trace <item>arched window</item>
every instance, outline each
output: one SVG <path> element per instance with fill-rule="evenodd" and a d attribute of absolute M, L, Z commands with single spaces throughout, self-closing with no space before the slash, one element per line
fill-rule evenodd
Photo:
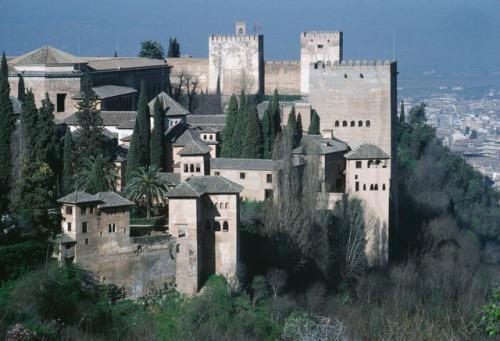
<path fill-rule="evenodd" d="M 337 119 L 335 122 L 335 127 L 339 127 L 340 125 L 340 123 Z"/>
<path fill-rule="evenodd" d="M 186 164 L 184 164 L 184 172 L 188 172 L 188 165 Z"/>
<path fill-rule="evenodd" d="M 372 191 L 374 188 L 373 184 L 370 185 L 370 190 Z"/>
<path fill-rule="evenodd" d="M 367 163 L 367 168 L 370 168 L 373 163 L 372 159 L 371 161 L 370 159 Z"/>
<path fill-rule="evenodd" d="M 196 172 L 199 173 L 200 171 L 200 164 L 198 164 L 200 163 L 196 164 Z"/>
<path fill-rule="evenodd" d="M 212 140 L 213 140 L 213 135 L 209 135 L 209 139 Z"/>
<path fill-rule="evenodd" d="M 363 190 L 366 191 L 366 184 L 363 184 Z"/>
<path fill-rule="evenodd" d="M 350 125 L 351 127 L 355 127 L 355 121 L 351 121 Z"/>
<path fill-rule="evenodd" d="M 347 121 L 344 120 L 342 125 L 344 126 L 342 127 L 347 127 L 348 125 Z"/>
<path fill-rule="evenodd" d="M 370 127 L 370 122 L 371 121 L 367 120 L 365 125 L 367 126 L 365 127 Z"/>
<path fill-rule="evenodd" d="M 224 221 L 223 226 L 223 232 L 228 232 L 229 228 L 228 223 L 227 221 Z"/>
<path fill-rule="evenodd" d="M 220 222 L 216 221 L 214 224 L 214 231 L 220 231 L 221 229 L 221 227 Z"/>
<path fill-rule="evenodd" d="M 220 209 L 222 209 L 224 208 L 224 203 L 220 203 L 220 207 L 219 205 Z"/>
<path fill-rule="evenodd" d="M 226 209 L 230 208 L 229 207 L 228 203 L 226 203 L 225 206 Z"/>
<path fill-rule="evenodd" d="M 204 135 L 203 138 L 205 141 L 207 139 L 207 135 Z"/>
<path fill-rule="evenodd" d="M 194 164 L 191 164 L 190 167 L 190 172 L 194 172 Z"/>
<path fill-rule="evenodd" d="M 243 34 L 243 32 L 242 28 L 239 28 L 238 33 L 238 34 L 242 35 L 240 34 Z"/>
<path fill-rule="evenodd" d="M 374 190 L 378 190 L 378 184 L 375 184 L 374 189 Z"/>
<path fill-rule="evenodd" d="M 362 127 L 363 126 L 363 122 L 364 121 L 360 120 L 358 122 L 358 127 Z"/>
<path fill-rule="evenodd" d="M 382 186 L 382 190 L 384 190 L 385 192 L 386 188 L 385 184 L 384 183 Z"/>

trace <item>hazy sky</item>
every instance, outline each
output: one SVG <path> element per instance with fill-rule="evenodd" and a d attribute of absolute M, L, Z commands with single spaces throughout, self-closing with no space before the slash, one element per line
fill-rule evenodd
<path fill-rule="evenodd" d="M 500 71 L 500 0 L 366 0 L 317 1 L 283 0 L 227 0 L 219 1 L 195 0 L 0 0 L 0 47 L 9 56 L 17 56 L 45 45 L 50 45 L 76 55 L 85 56 L 112 56 L 118 48 L 120 56 L 136 56 L 140 49 L 140 42 L 146 40 L 159 40 L 167 51 L 169 36 L 177 37 L 181 48 L 181 54 L 189 54 L 194 57 L 208 57 L 208 35 L 213 34 L 233 34 L 235 21 L 244 19 L 247 23 L 247 31 L 253 32 L 253 23 L 260 22 L 265 46 L 264 50 L 265 60 L 300 60 L 300 32 L 315 30 L 335 31 L 341 29 L 344 33 L 344 59 L 393 59 L 393 33 L 395 29 L 395 53 L 400 73 L 410 74 L 433 70 L 441 73 L 452 72 L 477 72 Z"/>

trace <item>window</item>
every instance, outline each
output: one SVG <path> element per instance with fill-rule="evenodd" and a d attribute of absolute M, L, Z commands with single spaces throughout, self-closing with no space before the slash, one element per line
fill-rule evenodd
<path fill-rule="evenodd" d="M 199 163 L 197 164 L 196 165 L 196 171 L 198 174 L 201 170 L 200 171 L 201 168 Z"/>
<path fill-rule="evenodd" d="M 213 140 L 213 135 L 209 135 L 209 139 L 212 140 Z"/>
<path fill-rule="evenodd" d="M 362 162 L 360 161 L 356 161 L 356 168 L 362 168 Z"/>
<path fill-rule="evenodd" d="M 224 207 L 224 203 L 220 203 L 219 205 L 220 209 L 223 209 Z"/>
<path fill-rule="evenodd" d="M 344 126 L 342 127 L 347 127 L 348 124 L 347 121 L 343 121 L 342 125 Z"/>
<path fill-rule="evenodd" d="M 125 236 L 127 233 L 127 229 L 125 227 L 124 232 Z"/>
<path fill-rule="evenodd" d="M 228 223 L 227 221 L 224 221 L 223 226 L 223 232 L 228 232 L 229 228 Z"/>
<path fill-rule="evenodd" d="M 370 122 L 371 121 L 367 120 L 365 125 L 367 126 L 365 127 L 370 127 Z"/>
<path fill-rule="evenodd" d="M 178 236 L 179 238 L 187 236 L 186 235 L 186 225 L 178 225 Z"/>
<path fill-rule="evenodd" d="M 86 207 L 82 207 L 81 210 L 81 215 L 85 215 L 86 213 Z"/>
<path fill-rule="evenodd" d="M 367 168 L 370 168 L 373 163 L 372 159 L 371 161 L 370 159 L 367 163 Z"/>
<path fill-rule="evenodd" d="M 68 222 L 67 225 L 67 230 L 68 232 L 71 231 L 72 225 L 71 227 L 71 222 Z"/>
<path fill-rule="evenodd" d="M 338 120 L 336 121 L 335 122 L 335 127 L 339 127 L 340 123 Z"/>
<path fill-rule="evenodd" d="M 57 112 L 64 112 L 65 110 L 65 102 L 66 94 L 57 94 Z"/>
<path fill-rule="evenodd" d="M 82 222 L 82 233 L 87 233 L 87 222 Z"/>
<path fill-rule="evenodd" d="M 190 172 L 194 172 L 194 164 L 191 164 L 190 167 Z"/>
<path fill-rule="evenodd" d="M 229 204 L 227 203 L 225 203 L 225 209 L 228 209 L 229 208 Z"/>
<path fill-rule="evenodd" d="M 323 48 L 323 45 L 318 45 L 318 49 L 319 47 L 320 49 Z"/>
<path fill-rule="evenodd" d="M 370 191 L 374 190 L 374 187 L 372 183 L 370 186 Z"/>
<path fill-rule="evenodd" d="M 374 190 L 378 190 L 378 184 L 375 184 L 374 186 Z"/>
<path fill-rule="evenodd" d="M 103 237 L 103 231 L 100 231 L 100 237 Z"/>
<path fill-rule="evenodd" d="M 246 173 L 242 172 L 240 174 L 240 179 L 245 179 L 245 174 Z"/>
<path fill-rule="evenodd" d="M 272 174 L 268 174 L 267 173 L 266 178 L 267 183 L 272 183 Z"/>
<path fill-rule="evenodd" d="M 273 195 L 273 191 L 270 189 L 265 189 L 264 191 L 264 195 L 265 199 L 271 199 Z"/>
<path fill-rule="evenodd" d="M 115 223 L 111 223 L 109 224 L 108 225 L 108 233 L 115 233 L 116 229 L 116 227 Z"/>
<path fill-rule="evenodd" d="M 186 163 L 184 166 L 184 172 L 187 173 L 188 171 L 188 166 Z"/>
<path fill-rule="evenodd" d="M 94 209 L 93 206 L 90 206 L 89 211 L 90 214 L 92 214 Z"/>
<path fill-rule="evenodd" d="M 85 241 L 85 245 L 88 245 L 89 243 L 88 239 L 86 237 Z"/>
<path fill-rule="evenodd" d="M 220 172 L 219 171 L 215 171 L 214 174 L 216 175 L 220 175 Z"/>
<path fill-rule="evenodd" d="M 384 183 L 382 186 L 382 190 L 384 190 L 385 192 L 386 188 L 385 184 Z"/>
<path fill-rule="evenodd" d="M 351 127 L 355 127 L 355 121 L 351 121 L 350 124 Z"/>
<path fill-rule="evenodd" d="M 355 179 L 358 179 L 358 175 L 355 175 Z"/>
<path fill-rule="evenodd" d="M 71 215 L 72 213 L 72 206 L 66 206 L 66 213 L 67 215 Z"/>
<path fill-rule="evenodd" d="M 355 182 L 355 190 L 356 192 L 359 191 L 359 182 Z"/>
<path fill-rule="evenodd" d="M 203 139 L 206 140 L 207 140 L 207 135 L 203 135 Z"/>
<path fill-rule="evenodd" d="M 216 221 L 214 224 L 214 231 L 219 232 L 217 231 L 221 231 L 221 227 L 220 222 Z"/>
<path fill-rule="evenodd" d="M 363 187 L 363 191 L 366 191 L 366 184 L 364 184 Z"/>
<path fill-rule="evenodd" d="M 358 127 L 362 127 L 363 125 L 363 121 L 359 120 L 361 121 L 358 121 Z"/>

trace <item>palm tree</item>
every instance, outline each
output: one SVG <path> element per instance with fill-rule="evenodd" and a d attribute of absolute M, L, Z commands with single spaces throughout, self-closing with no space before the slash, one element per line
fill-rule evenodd
<path fill-rule="evenodd" d="M 82 168 L 79 172 L 74 175 L 75 184 L 77 189 L 83 190 L 91 194 L 95 194 L 102 191 L 114 190 L 116 181 L 119 176 L 115 169 L 114 163 L 108 158 L 99 153 L 97 156 L 90 156 L 83 159 Z"/>
<path fill-rule="evenodd" d="M 137 171 L 132 173 L 132 177 L 126 186 L 125 191 L 127 198 L 141 204 L 144 202 L 147 210 L 147 218 L 151 218 L 151 208 L 154 203 L 164 203 L 164 196 L 168 189 L 168 182 L 166 175 L 159 172 L 160 168 L 157 166 L 148 166 L 146 167 L 140 167 Z"/>

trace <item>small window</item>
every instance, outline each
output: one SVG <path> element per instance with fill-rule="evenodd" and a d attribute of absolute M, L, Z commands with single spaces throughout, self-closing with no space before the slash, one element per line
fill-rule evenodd
<path fill-rule="evenodd" d="M 67 225 L 67 230 L 68 232 L 71 231 L 72 228 L 71 223 L 72 222 L 68 222 Z"/>
<path fill-rule="evenodd" d="M 371 161 L 370 159 L 367 163 L 367 168 L 371 168 L 371 166 L 373 163 L 372 159 Z"/>
<path fill-rule="evenodd" d="M 88 239 L 86 237 L 85 241 L 85 245 L 88 245 L 89 243 Z"/>
<path fill-rule="evenodd" d="M 127 229 L 125 227 L 124 232 L 125 236 L 127 233 Z"/>
<path fill-rule="evenodd" d="M 374 189 L 374 187 L 372 183 L 370 186 L 370 191 L 373 191 Z"/>
<path fill-rule="evenodd" d="M 93 214 L 93 210 L 94 210 L 93 206 L 90 206 L 89 211 L 90 214 Z"/>
<path fill-rule="evenodd" d="M 215 171 L 214 174 L 218 176 L 219 174 L 220 176 L 220 172 L 219 171 Z"/>
<path fill-rule="evenodd" d="M 323 48 L 323 45 L 318 45 L 318 48 L 321 49 Z"/>
<path fill-rule="evenodd" d="M 363 121 L 359 120 L 361 121 L 358 121 L 358 127 L 362 127 L 363 125 Z"/>
<path fill-rule="evenodd" d="M 267 183 L 272 183 L 272 174 L 268 174 L 267 173 L 266 178 Z"/>
<path fill-rule="evenodd" d="M 386 187 L 384 183 L 382 186 L 382 190 L 385 191 L 386 189 Z"/>
<path fill-rule="evenodd" d="M 273 191 L 270 189 L 265 189 L 264 191 L 264 195 L 265 199 L 271 199 L 273 195 Z"/>
<path fill-rule="evenodd" d="M 86 213 L 86 207 L 82 207 L 81 210 L 81 215 L 85 215 Z"/>
<path fill-rule="evenodd" d="M 82 233 L 87 233 L 87 222 L 82 222 Z"/>
<path fill-rule="evenodd" d="M 378 190 L 378 184 L 375 184 L 374 186 L 374 190 Z"/>
<path fill-rule="evenodd" d="M 184 172 L 187 173 L 188 171 L 188 166 L 186 163 L 184 166 Z"/>
<path fill-rule="evenodd" d="M 68 215 L 72 215 L 72 206 L 66 206 L 66 214 Z"/>
<path fill-rule="evenodd" d="M 355 175 L 355 179 L 358 179 L 358 175 Z"/>
<path fill-rule="evenodd" d="M 228 223 L 227 221 L 224 221 L 223 226 L 223 232 L 228 232 L 229 228 Z"/>
<path fill-rule="evenodd" d="M 214 231 L 219 232 L 217 231 L 221 231 L 221 227 L 220 222 L 216 221 L 214 224 Z"/>
<path fill-rule="evenodd" d="M 335 121 L 335 127 L 339 127 L 340 126 L 340 122 L 338 121 L 339 120 Z"/>
<path fill-rule="evenodd" d="M 100 231 L 100 237 L 103 237 L 103 231 Z"/>
<path fill-rule="evenodd" d="M 213 135 L 209 135 L 209 139 L 212 140 L 213 140 Z"/>
<path fill-rule="evenodd" d="M 64 112 L 65 110 L 65 102 L 66 94 L 57 94 L 57 112 Z"/>
<path fill-rule="evenodd" d="M 356 168 L 362 168 L 362 162 L 360 161 L 356 161 Z"/>
<path fill-rule="evenodd" d="M 355 127 L 355 121 L 351 121 L 350 124 L 351 127 Z"/>
<path fill-rule="evenodd" d="M 196 163 L 196 172 L 199 173 L 200 173 L 201 169 L 199 162 L 197 165 Z"/>
<path fill-rule="evenodd" d="M 116 229 L 116 227 L 115 223 L 111 223 L 109 224 L 108 225 L 108 233 L 115 233 Z"/>
<path fill-rule="evenodd" d="M 225 203 L 225 209 L 228 209 L 229 208 L 229 204 L 227 203 Z"/>
<path fill-rule="evenodd" d="M 363 191 L 366 191 L 366 184 L 364 184 L 363 187 Z"/>
<path fill-rule="evenodd" d="M 342 127 L 347 127 L 348 125 L 347 121 L 344 120 L 342 124 L 344 126 Z"/>
<path fill-rule="evenodd" d="M 191 164 L 190 167 L 190 172 L 192 172 L 193 174 L 194 170 L 194 164 Z"/>
<path fill-rule="evenodd" d="M 178 228 L 178 234 L 179 238 L 187 236 L 186 235 L 186 225 L 179 225 Z"/>
<path fill-rule="evenodd" d="M 240 172 L 240 179 L 245 179 L 245 173 L 244 172 Z"/>
<path fill-rule="evenodd" d="M 365 125 L 367 126 L 365 127 L 370 127 L 370 122 L 371 121 L 367 120 Z"/>
<path fill-rule="evenodd" d="M 359 182 L 355 182 L 355 190 L 356 192 L 359 191 Z"/>
<path fill-rule="evenodd" d="M 203 139 L 206 140 L 207 140 L 207 135 L 203 135 Z"/>

